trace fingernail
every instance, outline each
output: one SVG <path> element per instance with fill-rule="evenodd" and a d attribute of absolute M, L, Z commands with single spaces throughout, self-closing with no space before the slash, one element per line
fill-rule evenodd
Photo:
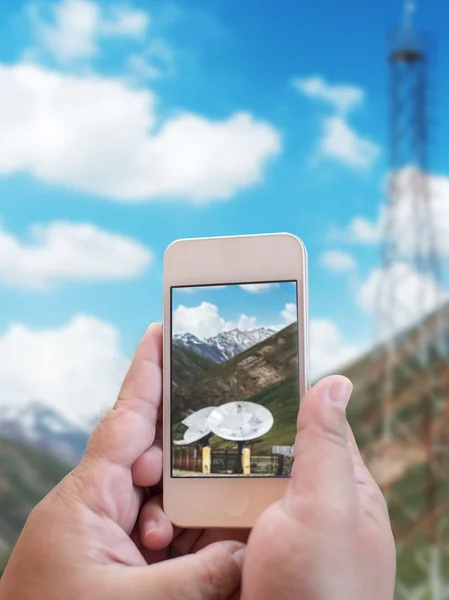
<path fill-rule="evenodd" d="M 245 551 L 245 547 L 241 547 L 243 548 L 238 548 L 233 554 L 233 558 L 236 563 L 240 569 L 242 569 L 244 558 Z"/>
<path fill-rule="evenodd" d="M 334 402 L 342 408 L 346 409 L 350 399 L 353 387 L 353 385 L 350 380 L 344 377 L 342 377 L 332 383 L 329 390 L 329 396 L 332 402 Z"/>
<path fill-rule="evenodd" d="M 151 534 L 158 529 L 158 525 L 156 521 L 152 520 L 151 520 L 146 524 L 145 529 L 145 538 L 146 538 Z"/>

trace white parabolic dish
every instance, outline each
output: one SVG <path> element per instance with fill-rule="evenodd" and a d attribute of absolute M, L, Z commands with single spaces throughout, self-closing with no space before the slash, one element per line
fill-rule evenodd
<path fill-rule="evenodd" d="M 198 441 L 211 433 L 211 430 L 208 421 L 209 414 L 214 410 L 214 407 L 206 407 L 199 410 L 185 418 L 181 423 L 189 428 L 184 433 L 184 437 L 180 440 L 174 440 L 174 444 L 179 445 L 187 445 Z"/>
<path fill-rule="evenodd" d="M 255 439 L 264 435 L 270 430 L 273 424 L 274 420 L 270 411 L 264 407 L 255 403 L 249 402 L 230 402 L 212 410 L 207 420 L 208 425 L 214 434 L 224 439 L 234 441 L 245 441 Z"/>

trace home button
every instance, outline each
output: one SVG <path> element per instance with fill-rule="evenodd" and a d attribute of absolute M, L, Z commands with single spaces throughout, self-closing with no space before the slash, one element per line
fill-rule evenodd
<path fill-rule="evenodd" d="M 242 496 L 237 494 L 227 497 L 224 503 L 224 509 L 226 513 L 230 515 L 235 517 L 243 515 L 247 510 L 249 506 L 249 498 L 246 496 Z"/>

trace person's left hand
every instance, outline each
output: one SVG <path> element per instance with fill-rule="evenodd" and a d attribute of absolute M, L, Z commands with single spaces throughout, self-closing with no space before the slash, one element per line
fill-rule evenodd
<path fill-rule="evenodd" d="M 203 530 L 175 530 L 163 513 L 159 495 L 162 469 L 161 430 L 159 419 L 162 390 L 162 333 L 159 324 L 149 328 L 138 349 L 113 410 L 96 427 L 81 463 L 33 510 L 14 550 L 0 584 L 1 600 L 27 600 L 38 597 L 50 600 L 94 599 L 123 600 L 175 599 L 192 600 L 227 599 L 239 590 L 244 544 L 248 535 L 247 531 Z"/>

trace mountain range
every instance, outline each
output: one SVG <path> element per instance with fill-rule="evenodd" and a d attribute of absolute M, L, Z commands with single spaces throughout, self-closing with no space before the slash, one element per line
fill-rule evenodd
<path fill-rule="evenodd" d="M 0 406 L 0 437 L 24 443 L 47 454 L 55 457 L 69 464 L 76 464 L 84 452 L 90 432 L 88 426 L 84 429 L 72 423 L 59 412 L 42 402 L 38 401 L 32 401 L 26 405 L 18 407 L 10 406 Z"/>
<path fill-rule="evenodd" d="M 223 362 L 235 356 L 266 339 L 276 333 L 276 330 L 270 328 L 260 327 L 243 331 L 237 328 L 223 332 L 213 337 L 203 338 L 196 336 L 190 333 L 175 334 L 173 339 L 175 344 L 180 347 L 190 350 L 203 357 L 217 363 Z"/>

